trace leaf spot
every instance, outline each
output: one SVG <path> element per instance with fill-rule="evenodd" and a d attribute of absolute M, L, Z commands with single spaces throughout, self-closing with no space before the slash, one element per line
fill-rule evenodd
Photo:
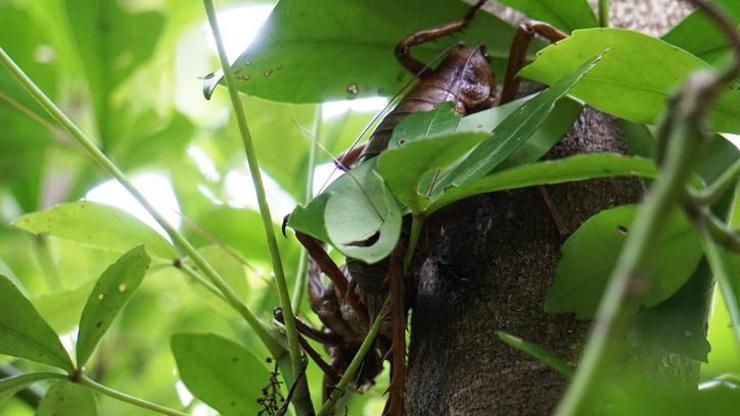
<path fill-rule="evenodd" d="M 349 94 L 356 95 L 359 93 L 359 88 L 357 84 L 356 83 L 352 83 L 348 85 L 347 84 L 346 90 Z"/>
<path fill-rule="evenodd" d="M 127 287 L 128 286 L 124 283 L 120 283 L 118 287 L 118 291 L 122 293 L 126 291 Z"/>
<path fill-rule="evenodd" d="M 97 298 L 98 298 L 99 302 L 100 301 L 104 300 L 105 296 L 103 293 L 100 293 Z"/>

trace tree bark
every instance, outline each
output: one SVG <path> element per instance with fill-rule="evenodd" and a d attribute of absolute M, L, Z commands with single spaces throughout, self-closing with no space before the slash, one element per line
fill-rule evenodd
<path fill-rule="evenodd" d="M 416 266 L 417 292 L 412 316 L 406 406 L 408 415 L 544 415 L 550 413 L 563 393 L 566 383 L 562 376 L 529 356 L 498 341 L 494 331 L 502 330 L 542 345 L 554 353 L 575 363 L 588 333 L 589 323 L 567 315 L 551 315 L 544 312 L 543 302 L 560 256 L 561 236 L 539 190 L 531 188 L 479 196 L 459 203 L 440 212 L 427 223 Z M 638 179 L 618 178 L 546 187 L 569 232 L 573 231 L 586 219 L 604 209 L 641 200 L 644 184 Z M 606 152 L 627 153 L 625 141 L 618 120 L 587 107 L 578 121 L 547 157 L 558 158 L 579 153 Z M 686 14 L 686 7 L 668 7 L 674 0 L 613 0 L 612 15 L 617 23 L 657 34 Z M 649 355 L 657 367 L 672 363 L 669 370 L 691 380 L 697 374 L 696 364 L 661 351 L 651 351 Z"/>

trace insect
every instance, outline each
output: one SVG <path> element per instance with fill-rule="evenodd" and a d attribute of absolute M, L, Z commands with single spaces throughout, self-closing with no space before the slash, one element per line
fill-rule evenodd
<path fill-rule="evenodd" d="M 338 267 L 324 250 L 321 242 L 310 236 L 297 231 L 296 236 L 314 261 L 309 271 L 308 288 L 311 305 L 324 327 L 320 330 L 298 321 L 298 329 L 305 336 L 323 344 L 331 359 L 328 363 L 302 338 L 301 343 L 305 351 L 325 371 L 324 394 L 325 399 L 356 353 L 372 321 L 380 312 L 380 304 L 390 291 L 390 314 L 385 320 L 373 348 L 366 356 L 356 379 L 359 386 L 369 383 L 381 372 L 384 360 L 391 362 L 390 394 L 384 414 L 403 415 L 406 347 L 405 342 L 406 317 L 411 303 L 413 283 L 404 278 L 403 259 L 405 244 L 403 235 L 390 257 L 376 264 L 369 264 L 348 257 L 344 268 Z M 431 68 L 411 55 L 411 48 L 458 32 L 465 28 L 487 0 L 480 0 L 459 20 L 417 32 L 399 42 L 394 52 L 400 64 L 418 78 L 418 83 L 380 123 L 365 146 L 350 149 L 339 158 L 340 164 L 347 168 L 375 157 L 386 149 L 395 127 L 409 114 L 431 110 L 440 103 L 453 102 L 455 112 L 462 116 L 512 101 L 519 92 L 519 80 L 516 75 L 525 62 L 527 48 L 536 34 L 556 43 L 568 35 L 540 21 L 520 24 L 511 46 L 508 65 L 502 89 L 497 89 L 485 46 L 469 47 L 461 43 L 452 47 L 436 68 Z M 321 272 L 332 282 L 326 287 L 321 281 Z M 282 320 L 281 311 L 276 310 L 276 319 Z"/>

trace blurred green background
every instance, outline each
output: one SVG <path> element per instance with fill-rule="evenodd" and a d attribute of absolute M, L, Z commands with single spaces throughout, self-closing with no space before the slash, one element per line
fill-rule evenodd
<path fill-rule="evenodd" d="M 236 127 L 224 91 L 218 90 L 211 102 L 203 99 L 201 77 L 219 67 L 200 1 L 156 0 L 0 0 L 0 44 L 18 63 L 101 147 L 134 181 L 172 223 L 184 230 L 210 259 L 238 282 L 240 295 L 263 317 L 270 320 L 272 308 L 277 305 L 277 294 L 269 282 L 270 263 Z M 48 208 L 59 202 L 87 199 L 122 207 L 157 228 L 142 208 L 87 160 L 72 140 L 24 93 L 4 69 L 0 73 L 0 257 L 20 280 L 37 308 L 71 347 L 82 306 L 96 278 L 119 255 L 52 239 L 34 237 L 9 225 L 23 214 Z M 242 342 L 259 356 L 268 356 L 233 313 L 167 263 L 155 264 L 142 286 L 106 336 L 89 367 L 92 375 L 103 384 L 174 408 L 189 407 L 194 415 L 212 414 L 204 405 L 196 403 L 178 379 L 170 349 L 170 335 L 180 332 L 213 332 Z M 276 225 L 304 196 L 308 155 L 312 140 L 318 137 L 330 153 L 336 154 L 347 147 L 376 112 L 387 102 L 383 97 L 344 102 L 293 105 L 243 97 L 261 165 L 267 178 L 268 192 Z M 231 60 L 246 47 L 274 5 L 269 1 L 219 1 L 220 19 Z M 732 341 L 728 317 L 717 296 L 709 332 L 712 351 L 702 373 L 703 380 L 730 372 L 740 373 L 740 359 Z M 349 415 L 379 415 L 384 404 L 385 376 L 379 376 L 377 385 L 364 396 L 354 396 L 347 406 Z M 139 415 L 145 411 L 107 398 L 100 398 L 101 414 L 108 416 Z M 299 251 L 293 239 L 283 239 L 282 245 L 288 276 L 294 279 Z M 0 405 L 0 416 L 29 416 L 34 412 L 18 400 L 10 400 Z M 326 152 L 320 152 L 314 189 L 320 187 L 333 169 Z M 308 376 L 315 400 L 320 400 L 320 372 L 312 365 Z M 242 264 L 217 247 L 217 243 L 231 246 L 248 264 Z M 22 370 L 39 368 L 30 364 L 0 357 L 0 363 L 12 363 Z M 315 322 L 305 301 L 300 315 Z"/>

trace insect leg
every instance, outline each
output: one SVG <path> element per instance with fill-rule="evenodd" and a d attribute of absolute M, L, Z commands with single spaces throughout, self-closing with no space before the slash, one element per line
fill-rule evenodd
<path fill-rule="evenodd" d="M 561 31 L 546 23 L 534 21 L 529 21 L 519 25 L 515 36 L 510 48 L 509 56 L 501 98 L 499 104 L 504 104 L 515 99 L 519 89 L 520 79 L 517 75 L 519 71 L 523 66 L 526 58 L 528 48 L 535 34 L 540 36 L 554 43 L 567 37 L 568 35 Z"/>
<path fill-rule="evenodd" d="M 363 322 L 369 322 L 370 319 L 365 308 L 363 308 L 358 297 L 354 291 L 349 291 L 349 284 L 346 276 L 329 256 L 323 248 L 318 240 L 306 234 L 300 232 L 296 232 L 296 236 L 298 240 L 307 250 L 309 255 L 317 265 L 322 272 L 327 275 L 332 282 L 339 298 L 345 299 L 347 303 Z"/>
<path fill-rule="evenodd" d="M 325 344 L 337 343 L 341 341 L 341 337 L 333 333 L 320 331 L 297 317 L 295 317 L 296 327 L 299 332 L 312 340 Z M 273 312 L 275 319 L 283 325 L 284 321 L 282 308 L 276 307 Z"/>
<path fill-rule="evenodd" d="M 417 32 L 404 39 L 396 46 L 395 53 L 398 60 L 406 69 L 416 76 L 420 76 L 426 70 L 426 65 L 412 56 L 410 52 L 411 47 L 435 40 L 461 30 L 472 20 L 478 10 L 485 4 L 487 0 L 479 0 L 466 14 L 462 20 L 447 23 L 437 27 Z"/>

